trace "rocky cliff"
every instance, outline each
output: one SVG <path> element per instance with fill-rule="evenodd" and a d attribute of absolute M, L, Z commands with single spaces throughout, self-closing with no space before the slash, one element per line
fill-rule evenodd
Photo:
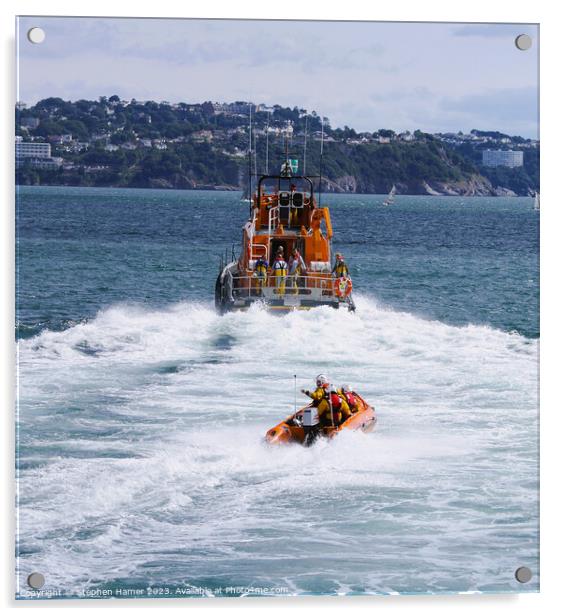
<path fill-rule="evenodd" d="M 493 187 L 488 179 L 478 174 L 474 174 L 469 177 L 461 180 L 444 182 L 436 181 L 418 180 L 407 182 L 395 182 L 396 194 L 446 196 L 516 196 L 515 192 L 502 187 Z M 335 179 L 323 178 L 322 183 L 322 190 L 326 192 L 339 193 L 360 193 L 385 194 L 391 189 L 387 182 L 370 181 L 369 186 L 354 176 L 346 175 Z"/>

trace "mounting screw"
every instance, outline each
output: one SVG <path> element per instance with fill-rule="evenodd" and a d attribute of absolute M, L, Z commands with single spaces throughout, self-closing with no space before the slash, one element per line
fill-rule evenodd
<path fill-rule="evenodd" d="M 38 44 L 42 43 L 45 39 L 46 35 L 44 30 L 39 27 L 32 27 L 27 33 L 27 37 L 30 42 L 34 44 Z"/>
<path fill-rule="evenodd" d="M 532 40 L 530 36 L 526 34 L 521 34 L 516 37 L 515 42 L 516 47 L 520 50 L 525 51 L 531 48 L 532 44 Z"/>
<path fill-rule="evenodd" d="M 526 583 L 530 581 L 532 577 L 532 571 L 527 567 L 523 566 L 518 568 L 515 572 L 515 577 L 518 582 L 522 583 Z"/>
<path fill-rule="evenodd" d="M 30 587 L 37 590 L 43 587 L 45 583 L 45 577 L 41 573 L 35 572 L 28 575 L 27 582 Z"/>

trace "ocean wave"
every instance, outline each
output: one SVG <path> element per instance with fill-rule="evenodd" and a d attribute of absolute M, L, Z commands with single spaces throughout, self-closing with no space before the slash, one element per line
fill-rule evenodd
<path fill-rule="evenodd" d="M 72 593 L 126 579 L 128 584 L 206 582 L 286 586 L 293 592 L 328 592 L 332 589 L 360 592 L 478 589 L 494 579 L 501 588 L 514 589 L 512 562 L 537 563 L 537 379 L 538 343 L 523 336 L 477 325 L 456 327 L 387 309 L 366 296 L 358 296 L 356 314 L 326 308 L 277 316 L 258 308 L 219 316 L 209 304 L 181 303 L 158 310 L 127 304 L 111 306 L 91 320 L 58 332 L 48 331 L 19 342 L 19 579 L 34 570 L 49 571 L 49 585 Z M 380 422 L 374 434 L 348 434 L 312 447 L 267 448 L 263 433 L 295 408 L 295 388 L 309 387 L 317 373 L 324 372 L 337 384 L 348 381 L 376 407 Z"/>

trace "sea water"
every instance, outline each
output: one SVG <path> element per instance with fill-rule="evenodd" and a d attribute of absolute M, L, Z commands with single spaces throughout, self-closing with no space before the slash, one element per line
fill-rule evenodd
<path fill-rule="evenodd" d="M 220 254 L 237 249 L 248 208 L 237 193 L 111 189 L 19 188 L 17 201 L 18 473 L 17 580 L 19 597 L 35 597 L 24 581 L 33 570 L 45 574 L 47 591 L 65 596 L 183 596 L 259 594 L 501 592 L 538 590 L 538 216 L 531 199 L 399 197 L 391 208 L 382 206 L 383 196 L 323 195 L 334 225 L 334 248 L 344 253 L 354 280 L 357 313 L 324 308 L 278 316 L 254 307 L 245 313 L 216 314 L 212 302 Z M 337 384 L 347 382 L 375 406 L 380 421 L 374 434 L 348 433 L 309 448 L 265 446 L 264 432 L 294 410 L 296 386 L 309 388 L 320 371 Z M 534 578 L 524 586 L 514 579 L 519 566 L 530 567 Z"/>

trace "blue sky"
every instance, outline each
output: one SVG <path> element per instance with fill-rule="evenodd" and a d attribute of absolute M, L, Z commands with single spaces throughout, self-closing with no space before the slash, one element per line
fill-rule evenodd
<path fill-rule="evenodd" d="M 50 95 L 72 100 L 116 94 L 123 98 L 177 102 L 229 101 L 240 100 L 301 107 L 329 117 L 333 127 L 347 125 L 361 131 L 391 128 L 398 131 L 419 129 L 430 132 L 494 130 L 536 138 L 538 133 L 538 27 L 534 25 L 341 22 L 124 19 L 96 18 L 25 17 L 19 19 L 19 99 L 31 104 Z M 41 46 L 29 43 L 25 35 L 31 26 L 42 26 L 47 34 Z M 523 52 L 514 47 L 514 38 L 524 32 L 534 38 L 531 50 Z"/>

